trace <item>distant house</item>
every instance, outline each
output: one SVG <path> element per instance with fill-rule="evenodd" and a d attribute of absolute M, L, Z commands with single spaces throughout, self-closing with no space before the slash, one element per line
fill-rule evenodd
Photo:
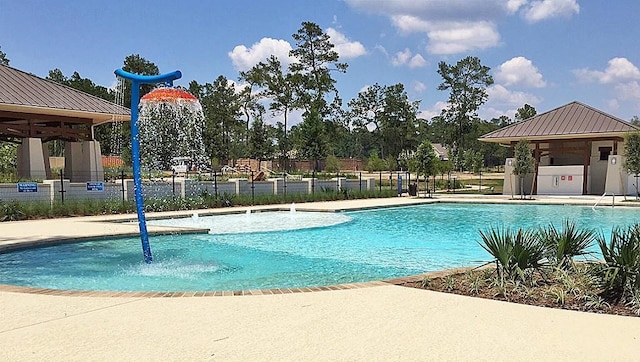
<path fill-rule="evenodd" d="M 449 151 L 446 147 L 439 143 L 433 143 L 432 146 L 434 150 L 440 161 L 448 161 L 449 159 Z"/>
<path fill-rule="evenodd" d="M 542 194 L 558 194 L 569 195 L 614 193 L 615 194 L 631 194 L 633 178 L 629 177 L 623 167 L 624 160 L 621 155 L 624 143 L 624 134 L 640 129 L 616 117 L 579 102 L 574 101 L 568 104 L 494 131 L 481 137 L 479 141 L 499 143 L 513 148 L 518 141 L 525 139 L 529 142 L 535 161 L 535 171 L 525 182 L 525 193 Z M 513 158 L 507 158 L 505 165 L 504 194 L 517 193 L 519 184 L 512 173 L 513 167 Z"/>

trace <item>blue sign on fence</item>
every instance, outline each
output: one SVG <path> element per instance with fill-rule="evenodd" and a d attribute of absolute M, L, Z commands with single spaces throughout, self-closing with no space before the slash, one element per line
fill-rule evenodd
<path fill-rule="evenodd" d="M 17 184 L 17 191 L 20 192 L 30 192 L 28 193 L 34 192 L 38 192 L 38 187 L 37 183 L 33 182 L 20 182 L 18 183 Z"/>
<path fill-rule="evenodd" d="M 104 190 L 104 182 L 86 182 L 86 190 L 89 192 L 103 192 Z"/>

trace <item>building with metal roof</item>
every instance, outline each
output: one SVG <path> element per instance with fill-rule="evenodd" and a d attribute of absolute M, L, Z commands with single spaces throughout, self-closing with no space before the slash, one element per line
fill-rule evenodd
<path fill-rule="evenodd" d="M 432 145 L 433 149 L 436 154 L 436 155 L 440 161 L 448 161 L 449 159 L 449 149 L 443 145 L 439 143 L 433 143 Z"/>
<path fill-rule="evenodd" d="M 579 102 L 575 101 L 565 105 L 489 133 L 481 137 L 481 141 L 499 143 L 513 148 L 520 140 L 525 139 L 529 142 L 535 159 L 535 172 L 526 181 L 525 191 L 531 190 L 531 194 L 601 194 L 605 192 L 619 194 L 630 193 L 629 178 L 623 168 L 624 161 L 620 154 L 623 146 L 625 133 L 640 131 L 639 128 L 621 119 Z M 513 181 L 513 159 L 507 159 L 505 166 L 505 180 L 504 193 L 508 194 L 516 191 L 519 183 Z"/>
<path fill-rule="evenodd" d="M 0 65 L 0 141 L 20 142 L 18 153 L 18 175 L 28 179 L 43 179 L 51 177 L 48 161 L 48 150 L 42 144 L 52 140 L 65 140 L 65 173 L 69 174 L 76 181 L 99 179 L 102 169 L 99 144 L 93 139 L 93 126 L 115 121 L 130 121 L 130 109 L 83 92 L 5 65 Z"/>

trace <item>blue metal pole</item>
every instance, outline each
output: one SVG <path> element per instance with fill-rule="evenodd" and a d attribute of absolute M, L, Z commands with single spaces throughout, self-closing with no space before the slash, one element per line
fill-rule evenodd
<path fill-rule="evenodd" d="M 181 71 L 176 71 L 162 75 L 150 76 L 139 75 L 127 72 L 121 69 L 117 69 L 114 73 L 118 76 L 130 80 L 132 84 L 131 93 L 131 128 L 132 156 L 135 198 L 144 259 L 145 263 L 152 263 L 152 255 L 148 237 L 142 192 L 139 133 L 138 116 L 138 110 L 140 95 L 139 89 L 141 84 L 148 84 L 167 83 L 172 86 L 172 81 L 181 78 Z"/>

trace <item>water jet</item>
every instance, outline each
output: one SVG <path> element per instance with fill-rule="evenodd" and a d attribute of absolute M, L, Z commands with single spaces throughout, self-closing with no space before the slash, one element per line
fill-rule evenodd
<path fill-rule="evenodd" d="M 182 74 L 177 70 L 173 72 L 160 75 L 150 76 L 141 75 L 127 72 L 121 69 L 117 69 L 114 73 L 118 77 L 131 81 L 131 140 L 132 144 L 131 148 L 133 169 L 134 187 L 137 214 L 144 259 L 145 263 L 151 263 L 153 259 L 149 242 L 148 233 L 144 209 L 144 202 L 142 193 L 139 129 L 138 118 L 140 98 L 140 86 L 143 84 L 155 84 L 162 83 L 168 86 L 173 86 L 173 81 L 181 78 Z"/>

